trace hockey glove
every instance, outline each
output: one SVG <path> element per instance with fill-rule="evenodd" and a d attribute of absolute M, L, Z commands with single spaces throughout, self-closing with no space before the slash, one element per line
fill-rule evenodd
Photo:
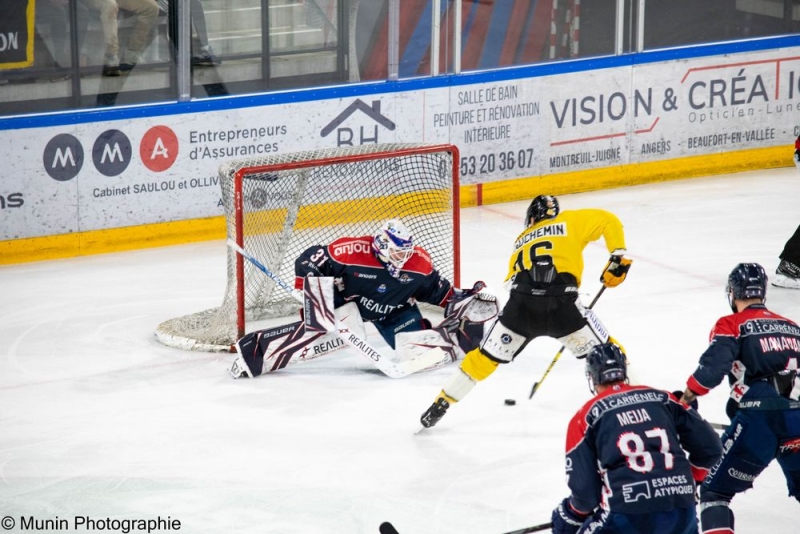
<path fill-rule="evenodd" d="M 681 401 L 684 395 L 684 391 L 677 390 L 672 392 L 672 394 L 679 400 L 677 401 Z M 697 399 L 695 398 L 687 405 L 696 410 L 698 410 L 699 405 Z"/>
<path fill-rule="evenodd" d="M 624 257 L 626 249 L 615 249 L 612 253 L 608 262 L 602 274 L 600 281 L 607 287 L 615 287 L 621 284 L 625 279 L 632 263 L 632 259 Z"/>
<path fill-rule="evenodd" d="M 583 524 L 589 514 L 580 514 L 570 505 L 569 498 L 565 498 L 554 510 L 551 517 L 552 525 L 552 532 L 555 534 L 575 534 Z"/>
<path fill-rule="evenodd" d="M 434 427 L 445 414 L 450 405 L 446 399 L 441 396 L 436 399 L 436 400 L 421 417 L 420 422 L 426 428 Z"/>
<path fill-rule="evenodd" d="M 452 288 L 452 293 L 446 302 L 445 307 L 444 316 L 446 317 L 452 313 L 456 304 L 474 295 L 480 300 L 495 301 L 496 297 L 488 293 L 480 293 L 487 285 L 482 281 L 476 281 L 471 289 Z"/>

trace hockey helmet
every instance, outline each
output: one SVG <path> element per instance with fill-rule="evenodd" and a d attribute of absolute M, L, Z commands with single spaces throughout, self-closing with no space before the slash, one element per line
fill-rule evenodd
<path fill-rule="evenodd" d="M 734 301 L 737 300 L 758 299 L 765 300 L 768 278 L 764 269 L 760 264 L 754 263 L 740 263 L 733 269 L 729 275 L 725 291 L 732 311 L 737 311 Z"/>
<path fill-rule="evenodd" d="M 393 276 L 397 276 L 401 268 L 411 257 L 414 253 L 413 237 L 407 227 L 400 221 L 396 219 L 392 219 L 385 222 L 373 239 L 373 249 L 376 255 L 382 263 L 386 264 Z"/>
<path fill-rule="evenodd" d="M 593 347 L 586 357 L 586 376 L 589 381 L 591 390 L 594 391 L 596 385 L 602 385 L 617 382 L 624 382 L 627 378 L 626 357 L 618 345 L 611 343 L 603 343 Z"/>
<path fill-rule="evenodd" d="M 556 197 L 549 195 L 539 195 L 532 200 L 527 210 L 525 222 L 526 227 L 530 226 L 544 219 L 556 217 L 560 211 L 559 204 Z"/>

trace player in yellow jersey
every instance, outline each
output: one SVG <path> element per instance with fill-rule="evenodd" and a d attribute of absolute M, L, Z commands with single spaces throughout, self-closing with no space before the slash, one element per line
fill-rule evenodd
<path fill-rule="evenodd" d="M 477 383 L 492 374 L 499 364 L 511 362 L 533 338 L 544 336 L 557 337 L 577 358 L 586 355 L 593 346 L 613 340 L 595 315 L 581 304 L 578 295 L 583 269 L 583 251 L 587 244 L 602 237 L 611 256 L 600 279 L 606 287 L 615 287 L 624 281 L 631 263 L 626 254 L 623 226 L 616 216 L 605 210 L 587 209 L 560 211 L 558 200 L 551 195 L 540 195 L 533 199 L 527 211 L 525 222 L 527 228 L 516 238 L 505 283 L 509 289 L 509 300 L 479 347 L 467 353 L 458 370 L 421 418 L 423 427 L 432 427 L 442 418 L 450 405 L 461 400 Z"/>

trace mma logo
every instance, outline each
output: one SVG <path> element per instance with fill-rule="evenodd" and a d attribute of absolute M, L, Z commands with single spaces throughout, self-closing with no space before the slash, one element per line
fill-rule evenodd
<path fill-rule="evenodd" d="M 630 503 L 638 501 L 639 498 L 650 499 L 651 495 L 650 489 L 648 481 L 643 481 L 622 485 L 622 491 L 625 503 Z"/>

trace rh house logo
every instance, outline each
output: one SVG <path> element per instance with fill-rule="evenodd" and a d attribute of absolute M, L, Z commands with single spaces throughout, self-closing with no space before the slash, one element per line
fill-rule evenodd
<path fill-rule="evenodd" d="M 393 132 L 397 125 L 381 113 L 381 100 L 373 100 L 371 107 L 359 99 L 357 99 L 321 130 L 320 135 L 324 138 L 335 130 L 337 135 L 336 141 L 338 146 L 347 146 L 360 145 L 379 142 L 379 126 Z M 360 125 L 357 131 L 352 128 L 343 126 L 346 121 L 357 112 L 366 116 L 374 123 L 368 126 Z"/>

